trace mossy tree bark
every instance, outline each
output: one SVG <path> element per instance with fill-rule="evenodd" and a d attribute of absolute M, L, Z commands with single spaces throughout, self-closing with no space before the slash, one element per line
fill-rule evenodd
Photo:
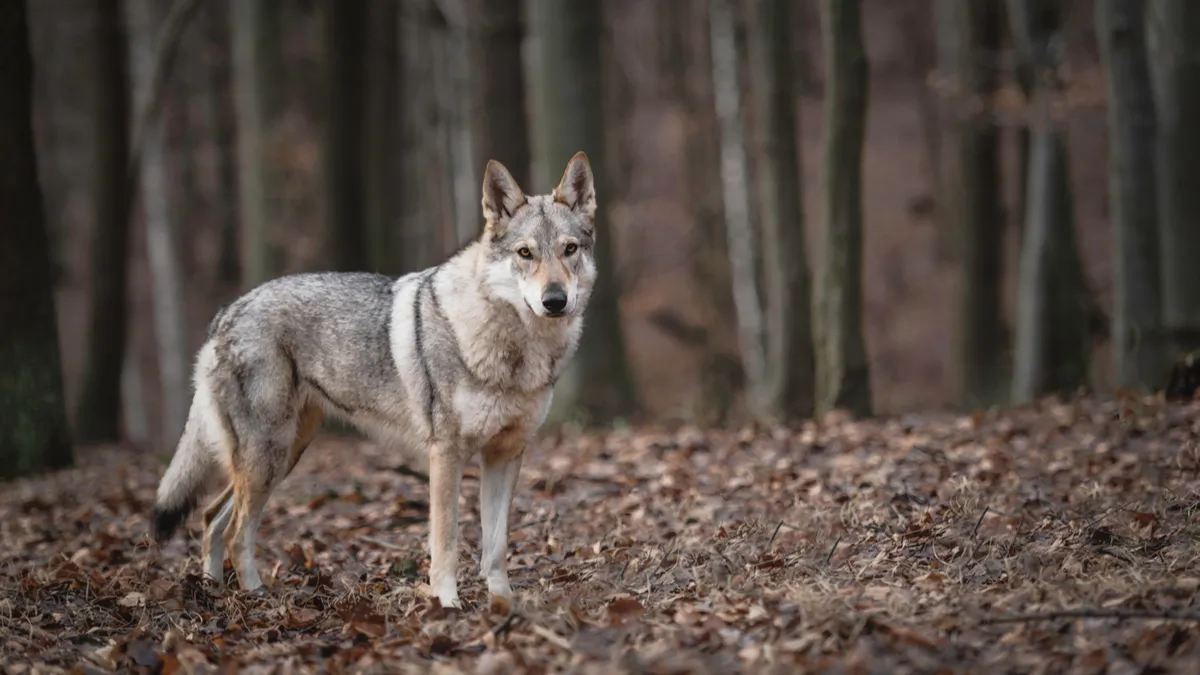
<path fill-rule="evenodd" d="M 65 410 L 49 241 L 42 192 L 38 178 L 32 125 L 33 101 L 32 66 L 25 0 L 0 3 L 0 203 L 5 204 L 5 225 L 0 228 L 0 325 L 4 325 L 4 337 L 0 341 L 0 479 L 26 475 L 40 470 L 64 467 L 72 463 L 70 436 Z"/>
<path fill-rule="evenodd" d="M 817 413 L 841 408 L 861 417 L 871 413 L 871 392 L 862 321 L 863 305 L 862 273 L 863 233 L 861 193 L 869 69 L 862 36 L 860 0 L 824 0 L 822 16 L 826 48 L 826 87 L 823 183 L 824 218 L 821 263 L 813 304 L 815 335 Z"/>

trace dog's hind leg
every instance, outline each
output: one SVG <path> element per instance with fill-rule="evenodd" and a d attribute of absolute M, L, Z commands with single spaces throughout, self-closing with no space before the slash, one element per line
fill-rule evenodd
<path fill-rule="evenodd" d="M 290 473 L 316 434 L 324 417 L 323 411 L 313 403 L 302 408 L 295 424 L 295 434 L 285 453 L 280 446 L 266 439 L 261 446 L 262 452 L 239 453 L 235 461 L 245 466 L 235 465 L 235 478 L 228 491 L 233 493 L 213 523 L 221 526 L 223 538 L 232 556 L 239 583 L 243 590 L 254 590 L 263 585 L 255 564 L 255 544 L 263 510 L 272 490 Z M 226 512 L 230 514 L 223 524 L 220 516 Z"/>
<path fill-rule="evenodd" d="M 229 484 L 224 490 L 203 512 L 204 532 L 202 543 L 203 575 L 212 579 L 220 586 L 224 586 L 224 569 L 225 547 L 223 536 L 231 520 L 233 509 L 233 485 Z"/>

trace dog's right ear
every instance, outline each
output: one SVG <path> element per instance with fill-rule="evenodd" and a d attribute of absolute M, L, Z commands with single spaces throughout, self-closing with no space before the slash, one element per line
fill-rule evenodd
<path fill-rule="evenodd" d="M 501 233 L 511 217 L 526 201 L 524 193 L 509 171 L 500 162 L 490 159 L 485 167 L 482 190 L 482 208 L 486 223 L 485 228 L 496 234 Z"/>

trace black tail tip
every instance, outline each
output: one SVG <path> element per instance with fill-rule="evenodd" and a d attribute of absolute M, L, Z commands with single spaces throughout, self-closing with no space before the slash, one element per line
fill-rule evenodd
<path fill-rule="evenodd" d="M 154 535 L 157 542 L 162 543 L 170 539 L 174 533 L 192 511 L 192 507 L 189 503 L 172 508 L 163 508 L 156 505 L 153 510 L 154 530 Z"/>

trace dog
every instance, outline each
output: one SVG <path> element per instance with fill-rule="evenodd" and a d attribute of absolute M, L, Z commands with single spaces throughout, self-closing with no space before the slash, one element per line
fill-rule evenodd
<path fill-rule="evenodd" d="M 228 550 L 240 588 L 251 592 L 262 587 L 254 556 L 256 534 L 267 497 L 297 463 L 327 415 L 343 419 L 379 442 L 414 452 L 428 461 L 431 499 L 429 586 L 444 607 L 462 608 L 457 586 L 458 502 L 463 466 L 477 453 L 481 455 L 481 574 L 491 596 L 512 597 L 506 562 L 510 505 L 526 447 L 547 417 L 555 384 L 577 350 L 586 309 L 597 275 L 594 253 L 596 197 L 592 170 L 585 152 L 572 156 L 558 185 L 550 194 L 526 196 L 505 166 L 493 159 L 486 164 L 482 193 L 483 228 L 477 237 L 439 265 L 396 278 L 363 272 L 312 272 L 279 277 L 255 287 L 215 314 L 194 365 L 194 397 L 175 454 L 157 489 L 153 513 L 155 539 L 164 543 L 196 507 L 199 495 L 224 474 L 226 488 L 203 512 L 202 572 L 222 585 L 224 558 Z"/>

